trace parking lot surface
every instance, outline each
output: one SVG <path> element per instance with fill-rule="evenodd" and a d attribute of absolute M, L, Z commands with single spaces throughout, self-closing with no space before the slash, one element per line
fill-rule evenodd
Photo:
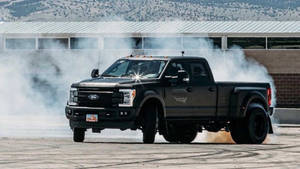
<path fill-rule="evenodd" d="M 0 168 L 62 168 L 153 168 L 250 168 L 299 168 L 300 164 L 300 127 L 287 126 L 277 129 L 277 134 L 267 139 L 265 144 L 259 145 L 239 145 L 231 143 L 230 139 L 225 139 L 229 134 L 207 135 L 200 132 L 197 139 L 191 144 L 170 144 L 165 142 L 162 138 L 158 138 L 155 144 L 142 144 L 140 138 L 112 138 L 99 136 L 87 138 L 84 143 L 74 143 L 70 137 L 30 138 L 16 138 L 4 137 L 0 139 Z"/>

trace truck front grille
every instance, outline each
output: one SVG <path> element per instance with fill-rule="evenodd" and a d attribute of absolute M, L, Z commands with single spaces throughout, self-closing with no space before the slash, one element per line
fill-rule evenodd
<path fill-rule="evenodd" d="M 78 104 L 79 106 L 90 107 L 114 107 L 118 106 L 119 103 L 122 103 L 122 97 L 123 99 L 122 93 L 117 92 L 112 90 L 103 90 L 95 88 L 79 88 L 78 93 Z"/>

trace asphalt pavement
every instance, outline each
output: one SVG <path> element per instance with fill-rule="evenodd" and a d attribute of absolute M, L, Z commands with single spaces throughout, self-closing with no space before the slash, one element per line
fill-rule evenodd
<path fill-rule="evenodd" d="M 136 136 L 123 138 L 105 136 L 87 137 L 84 143 L 74 143 L 71 137 L 37 137 L 31 138 L 30 136 L 13 138 L 14 137 L 4 137 L 0 138 L 0 169 L 10 168 L 14 169 L 19 168 L 58 168 L 62 169 L 69 168 L 128 168 L 132 169 L 139 168 L 238 168 L 300 168 L 300 128 L 297 126 L 292 126 L 286 125 L 276 129 L 276 134 L 268 138 L 264 144 L 258 145 L 237 145 L 232 142 L 228 133 L 209 134 L 205 133 L 200 133 L 195 141 L 191 144 L 170 144 L 166 142 L 159 136 L 155 144 L 141 144 L 140 135 Z"/>

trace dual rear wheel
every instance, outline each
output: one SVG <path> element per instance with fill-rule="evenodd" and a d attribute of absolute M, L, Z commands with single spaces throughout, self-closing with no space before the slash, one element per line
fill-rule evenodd
<path fill-rule="evenodd" d="M 237 144 L 260 144 L 264 142 L 269 131 L 269 121 L 268 116 L 264 108 L 259 104 L 253 103 L 255 104 L 250 104 L 247 113 L 246 117 L 243 119 L 238 119 L 231 122 L 231 128 L 230 130 L 232 138 Z"/>

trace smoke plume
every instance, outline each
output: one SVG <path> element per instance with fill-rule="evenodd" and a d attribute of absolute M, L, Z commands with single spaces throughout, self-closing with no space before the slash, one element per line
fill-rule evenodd
<path fill-rule="evenodd" d="M 118 58 L 135 53 L 156 56 L 154 55 L 171 56 L 181 55 L 181 49 L 169 49 L 172 42 L 165 42 L 153 41 L 152 43 L 160 48 L 155 50 L 135 50 L 129 49 L 132 42 L 123 41 L 123 49 L 117 50 L 112 49 L 102 50 L 95 49 L 91 50 L 76 50 L 54 49 L 34 51 L 35 50 L 21 50 L 1 51 L 0 56 L 0 136 L 26 137 L 71 136 L 71 132 L 64 114 L 64 107 L 68 99 L 69 89 L 71 84 L 90 77 L 90 71 L 94 68 L 98 68 L 102 71 Z M 246 58 L 242 50 L 236 47 L 227 51 L 215 48 L 210 40 L 204 39 L 190 39 L 191 44 L 195 43 L 199 44 L 199 48 L 185 51 L 185 56 L 199 56 L 207 59 L 213 72 L 214 77 L 216 81 L 239 81 L 262 82 L 270 82 L 272 86 L 273 98 L 273 103 L 274 107 L 276 102 L 275 93 L 275 87 L 272 78 L 268 74 L 267 69 L 254 60 Z M 122 133 L 115 130 L 109 130 L 101 136 L 114 137 L 125 136 L 137 138 L 141 133 L 131 132 Z M 214 140 L 211 135 L 206 136 L 208 141 L 215 140 L 220 137 L 225 137 L 221 134 L 217 134 Z M 120 42 L 112 42 L 111 46 L 120 46 Z M 57 48 L 57 44 L 53 42 L 47 45 Z M 175 24 L 170 30 L 173 32 L 177 31 Z M 122 30 L 113 30 L 116 32 L 122 32 Z M 88 45 L 83 43 L 81 46 Z M 226 138 L 224 142 L 229 141 Z M 117 29 L 118 25 L 114 27 Z M 165 28 L 162 30 L 169 30 Z"/>

